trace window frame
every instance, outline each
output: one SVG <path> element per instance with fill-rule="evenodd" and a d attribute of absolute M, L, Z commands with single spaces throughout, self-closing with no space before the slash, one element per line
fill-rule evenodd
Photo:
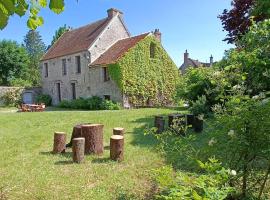
<path fill-rule="evenodd" d="M 106 82 L 110 81 L 110 75 L 109 77 L 108 67 L 103 67 L 103 81 Z"/>
<path fill-rule="evenodd" d="M 66 76 L 67 74 L 67 59 L 62 59 L 62 76 Z"/>
<path fill-rule="evenodd" d="M 76 72 L 77 74 L 81 74 L 81 56 L 79 55 L 80 56 L 75 56 Z"/>
<path fill-rule="evenodd" d="M 44 69 L 45 73 L 44 77 L 47 78 L 49 76 L 48 63 L 44 63 Z"/>

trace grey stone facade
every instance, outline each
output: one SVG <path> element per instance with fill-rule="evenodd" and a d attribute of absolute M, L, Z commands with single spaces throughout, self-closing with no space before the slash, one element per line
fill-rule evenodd
<path fill-rule="evenodd" d="M 41 61 L 42 85 L 43 94 L 49 94 L 52 98 L 53 105 L 59 104 L 59 85 L 60 87 L 60 94 L 61 100 L 70 100 L 74 98 L 74 83 L 75 87 L 76 98 L 83 97 L 88 97 L 95 96 L 104 97 L 104 95 L 109 95 L 111 100 L 113 100 L 123 104 L 123 94 L 117 86 L 114 81 L 110 80 L 108 81 L 104 81 L 103 67 L 89 67 L 89 64 L 94 61 L 110 47 L 119 40 L 130 36 L 122 20 L 121 13 L 116 13 L 112 18 L 110 22 L 107 26 L 89 47 L 88 51 L 79 52 L 74 54 Z M 81 72 L 77 74 L 76 56 L 80 56 Z M 62 59 L 66 59 L 66 75 L 63 75 L 62 70 Z M 48 65 L 48 77 L 46 77 L 45 65 Z"/>

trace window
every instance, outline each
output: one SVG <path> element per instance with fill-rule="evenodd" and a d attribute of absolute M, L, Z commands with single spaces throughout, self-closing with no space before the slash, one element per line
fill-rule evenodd
<path fill-rule="evenodd" d="M 103 72 L 104 82 L 111 80 L 110 79 L 108 71 L 108 68 L 107 67 L 103 67 Z"/>
<path fill-rule="evenodd" d="M 155 53 L 156 49 L 156 44 L 152 43 L 150 45 L 150 58 L 155 58 L 155 55 L 156 51 Z"/>
<path fill-rule="evenodd" d="M 67 74 L 66 61 L 66 59 L 62 59 L 62 74 L 63 76 Z"/>
<path fill-rule="evenodd" d="M 48 63 L 44 63 L 45 77 L 48 77 Z"/>
<path fill-rule="evenodd" d="M 81 73 L 81 63 L 80 56 L 76 56 L 75 58 L 76 62 L 76 71 L 77 73 Z"/>
<path fill-rule="evenodd" d="M 73 100 L 76 99 L 76 87 L 75 83 L 71 83 L 72 97 Z"/>
<path fill-rule="evenodd" d="M 104 99 L 107 100 L 111 100 L 110 95 L 104 95 Z"/>
<path fill-rule="evenodd" d="M 56 83 L 57 94 L 58 98 L 58 102 L 61 102 L 61 87 L 60 83 Z"/>

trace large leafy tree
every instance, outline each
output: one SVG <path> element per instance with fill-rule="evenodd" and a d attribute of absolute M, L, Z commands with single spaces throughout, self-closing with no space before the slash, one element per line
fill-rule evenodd
<path fill-rule="evenodd" d="M 27 53 L 24 47 L 23 47 L 16 42 L 15 41 L 11 41 L 3 40 L 4 41 L 0 41 L 0 84 L 3 85 L 11 85 L 12 81 L 16 80 L 14 79 L 26 80 L 29 78 L 28 75 L 27 70 L 29 62 L 29 58 Z"/>
<path fill-rule="evenodd" d="M 223 40 L 228 42 L 229 43 L 234 43 L 244 35 L 248 30 L 251 25 L 253 19 L 256 23 L 270 17 L 270 1 L 262 0 L 232 0 L 231 4 L 232 6 L 231 10 L 229 10 L 225 9 L 222 14 L 218 16 L 221 19 L 224 30 L 228 32 L 227 37 Z"/>
<path fill-rule="evenodd" d="M 45 52 L 46 48 L 46 46 L 42 40 L 41 36 L 38 31 L 33 30 L 29 30 L 25 37 L 24 38 L 24 44 L 23 44 L 29 56 L 30 60 L 29 69 L 28 67 L 29 72 L 31 75 L 31 81 L 33 85 L 39 85 L 40 83 L 40 78 L 39 61 L 42 56 Z"/>
<path fill-rule="evenodd" d="M 13 15 L 23 16 L 27 13 L 29 13 L 29 17 L 27 23 L 28 27 L 31 29 L 36 29 L 36 28 L 44 23 L 43 19 L 40 15 L 39 17 L 39 12 L 42 8 L 46 8 L 49 4 L 49 8 L 54 12 L 58 14 L 62 12 L 64 9 L 64 0 L 0 0 L 0 29 L 3 29 L 8 23 L 9 17 Z"/>
<path fill-rule="evenodd" d="M 69 27 L 71 26 L 67 26 L 65 23 L 65 25 L 60 27 L 55 31 L 55 36 L 54 34 L 53 39 L 50 46 L 52 46 L 63 34 L 73 28 Z"/>

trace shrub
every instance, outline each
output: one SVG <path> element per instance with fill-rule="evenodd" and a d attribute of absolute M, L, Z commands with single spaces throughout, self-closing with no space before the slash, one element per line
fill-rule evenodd
<path fill-rule="evenodd" d="M 112 101 L 107 100 L 103 100 L 102 98 L 96 96 L 92 96 L 94 97 L 86 98 L 87 99 L 81 98 L 70 101 L 64 100 L 59 103 L 58 106 L 64 108 L 78 109 L 93 110 L 118 110 L 122 107 L 119 104 Z"/>
<path fill-rule="evenodd" d="M 204 95 L 200 97 L 199 96 L 197 100 L 192 102 L 192 106 L 191 106 L 190 110 L 193 114 L 197 116 L 200 115 L 207 115 L 209 112 L 209 107 L 208 107 L 205 95 Z"/>
<path fill-rule="evenodd" d="M 22 95 L 22 90 L 21 88 L 17 88 L 15 89 L 10 89 L 1 97 L 0 98 L 6 106 L 16 106 L 21 104 L 22 102 L 22 98 L 21 93 Z"/>
<path fill-rule="evenodd" d="M 51 106 L 52 100 L 51 96 L 47 94 L 41 94 L 37 96 L 36 101 L 38 103 L 43 103 L 47 106 Z"/>

